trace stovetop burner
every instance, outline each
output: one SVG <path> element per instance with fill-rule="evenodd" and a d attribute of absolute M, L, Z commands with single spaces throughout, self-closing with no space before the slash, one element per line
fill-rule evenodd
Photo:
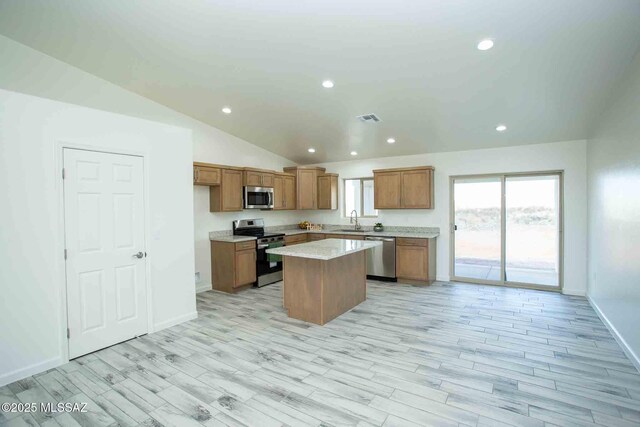
<path fill-rule="evenodd" d="M 254 236 L 258 238 L 268 238 L 283 237 L 285 233 L 265 233 L 264 228 L 264 219 L 249 219 L 247 220 L 237 220 L 233 222 L 233 235 L 250 236 Z"/>

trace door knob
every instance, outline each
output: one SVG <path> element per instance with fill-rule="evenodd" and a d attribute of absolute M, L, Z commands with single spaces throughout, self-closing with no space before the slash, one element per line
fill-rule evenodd
<path fill-rule="evenodd" d="M 142 252 L 138 252 L 138 253 L 133 255 L 133 257 L 140 259 L 144 257 L 144 253 Z"/>

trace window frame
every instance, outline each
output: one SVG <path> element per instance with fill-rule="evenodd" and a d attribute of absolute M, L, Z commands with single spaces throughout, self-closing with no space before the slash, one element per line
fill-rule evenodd
<path fill-rule="evenodd" d="M 374 177 L 356 177 L 354 178 L 343 178 L 343 213 L 345 218 L 349 218 L 351 214 L 346 212 L 347 206 L 346 208 L 347 203 L 346 199 L 347 195 L 346 186 L 346 181 L 351 180 L 356 181 L 360 181 L 360 212 L 358 212 L 358 218 L 378 218 L 380 214 L 372 215 L 364 215 L 364 181 L 371 181 L 374 186 L 374 195 L 375 193 L 375 188 Z M 374 204 L 373 211 L 379 211 L 375 207 L 375 202 Z"/>

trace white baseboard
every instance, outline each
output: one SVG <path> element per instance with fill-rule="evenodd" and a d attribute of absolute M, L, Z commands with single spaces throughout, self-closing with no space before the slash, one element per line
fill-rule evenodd
<path fill-rule="evenodd" d="M 447 275 L 445 276 L 436 276 L 436 281 L 441 282 L 448 282 L 450 281 L 450 277 Z"/>
<path fill-rule="evenodd" d="M 587 299 L 593 308 L 596 313 L 605 325 L 609 330 L 615 339 L 621 347 L 627 356 L 632 362 L 635 366 L 640 372 L 640 358 L 631 348 L 627 343 L 625 339 L 619 333 L 613 324 L 609 320 L 599 307 L 591 297 L 587 295 Z"/>
<path fill-rule="evenodd" d="M 61 357 L 56 357 L 21 368 L 5 374 L 0 375 L 0 387 L 14 382 L 59 366 L 63 364 Z"/>
<path fill-rule="evenodd" d="M 160 322 L 154 325 L 154 332 L 156 332 L 184 322 L 196 319 L 198 316 L 197 310 L 193 312 L 189 313 L 172 318 L 162 322 Z"/>
<path fill-rule="evenodd" d="M 583 290 L 576 290 L 568 288 L 563 288 L 562 290 L 562 294 L 566 295 L 575 296 L 586 296 L 586 292 Z"/>
<path fill-rule="evenodd" d="M 212 290 L 212 284 L 210 283 L 201 283 L 196 285 L 196 293 L 199 293 L 207 291 Z"/>

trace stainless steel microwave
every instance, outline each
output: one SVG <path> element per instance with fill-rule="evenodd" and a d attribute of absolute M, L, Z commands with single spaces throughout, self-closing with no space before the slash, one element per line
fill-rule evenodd
<path fill-rule="evenodd" d="M 274 209 L 274 188 L 245 186 L 243 191 L 244 209 Z"/>

